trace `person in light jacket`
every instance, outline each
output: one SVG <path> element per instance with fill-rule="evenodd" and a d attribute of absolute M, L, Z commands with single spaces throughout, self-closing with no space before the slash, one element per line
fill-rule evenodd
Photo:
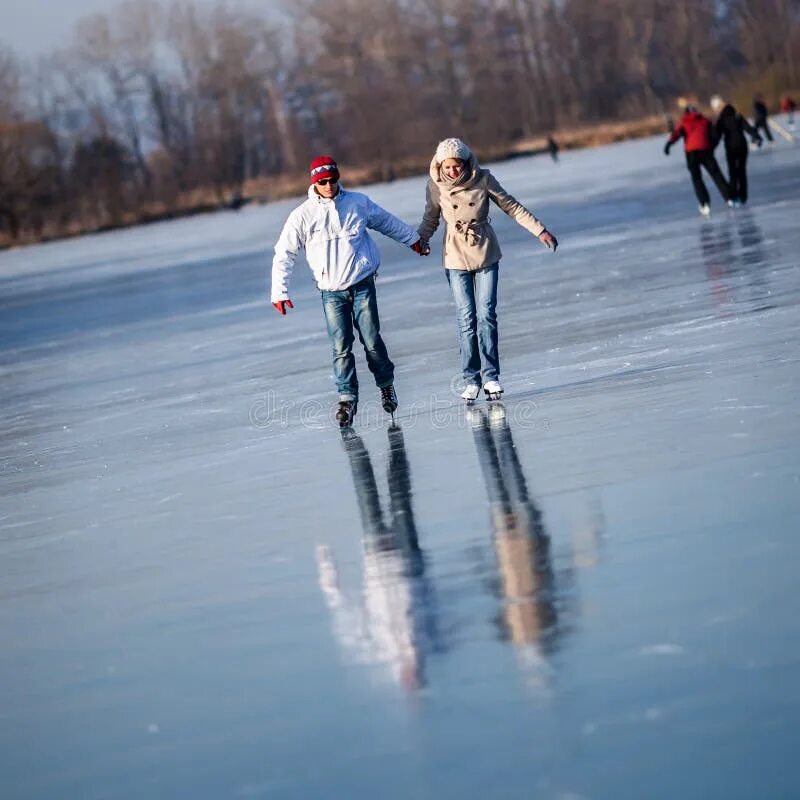
<path fill-rule="evenodd" d="M 281 315 L 294 306 L 288 295 L 289 282 L 298 252 L 303 249 L 321 295 L 328 333 L 333 349 L 333 366 L 339 397 L 335 418 L 341 428 L 351 425 L 357 409 L 359 387 L 353 353 L 354 332 L 358 333 L 364 347 L 368 366 L 380 391 L 381 404 L 387 413 L 395 413 L 398 403 L 394 385 L 394 368 L 381 335 L 374 278 L 380 264 L 380 253 L 366 230 L 373 229 L 408 246 L 420 255 L 426 255 L 419 236 L 411 227 L 376 204 L 364 194 L 345 190 L 339 182 L 340 174 L 335 160 L 330 156 L 320 156 L 310 163 L 310 184 L 307 200 L 290 214 L 276 243 L 272 269 L 271 302 Z"/>
<path fill-rule="evenodd" d="M 558 242 L 541 222 L 504 189 L 488 169 L 481 168 L 475 156 L 464 142 L 456 138 L 449 138 L 439 143 L 430 166 L 424 215 L 418 230 L 424 252 L 442 217 L 446 227 L 443 246 L 443 266 L 457 306 L 458 331 L 463 379 L 466 385 L 462 396 L 469 404 L 477 398 L 482 385 L 488 399 L 498 399 L 501 395 L 497 316 L 496 311 L 499 261 L 502 255 L 496 235 L 489 220 L 490 200 L 554 252 Z"/>

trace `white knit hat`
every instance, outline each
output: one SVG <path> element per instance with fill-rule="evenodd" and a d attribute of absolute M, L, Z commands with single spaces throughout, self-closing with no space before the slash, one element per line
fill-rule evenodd
<path fill-rule="evenodd" d="M 710 100 L 710 105 L 713 111 L 718 112 L 724 107 L 725 103 L 723 99 L 720 95 L 713 95 Z"/>
<path fill-rule="evenodd" d="M 437 164 L 440 164 L 447 159 L 458 159 L 464 161 L 470 160 L 471 152 L 466 144 L 458 138 L 449 138 L 442 141 L 438 144 L 434 158 Z"/>

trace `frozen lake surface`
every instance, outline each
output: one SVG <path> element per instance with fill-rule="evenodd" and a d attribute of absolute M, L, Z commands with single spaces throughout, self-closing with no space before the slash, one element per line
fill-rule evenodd
<path fill-rule="evenodd" d="M 362 404 L 353 435 L 343 440 L 329 419 L 335 396 L 319 299 L 303 263 L 294 272 L 295 312 L 281 319 L 267 302 L 270 249 L 293 201 L 1 253 L 0 267 L 0 793 L 5 798 L 194 798 L 710 798 L 790 797 L 800 793 L 795 755 L 800 744 L 800 617 L 797 603 L 800 501 L 800 149 L 784 142 L 750 157 L 751 206 L 728 212 L 712 189 L 712 219 L 700 219 L 681 153 L 664 158 L 660 138 L 565 154 L 560 164 L 530 157 L 495 165 L 498 178 L 560 237 L 560 251 L 551 255 L 498 211 L 493 215 L 503 248 L 499 311 L 505 406 L 466 413 L 449 388 L 458 370 L 454 309 L 439 265 L 440 233 L 426 261 L 381 237 L 380 310 L 402 405 L 393 429 L 377 405 L 361 351 Z M 368 188 L 373 199 L 416 225 L 425 199 L 422 177 Z"/>

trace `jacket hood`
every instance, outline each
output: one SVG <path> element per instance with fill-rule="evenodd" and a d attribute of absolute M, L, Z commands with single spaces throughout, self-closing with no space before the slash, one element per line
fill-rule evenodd
<path fill-rule="evenodd" d="M 481 171 L 478 161 L 474 153 L 471 153 L 469 158 L 465 163 L 465 168 L 466 178 L 461 181 L 456 185 L 459 187 L 467 187 L 473 184 L 478 178 Z M 441 185 L 449 185 L 442 178 L 440 171 L 441 164 L 434 155 L 429 168 L 429 173 L 431 180 Z"/>
<path fill-rule="evenodd" d="M 722 109 L 719 114 L 720 118 L 725 117 L 730 117 L 735 116 L 736 112 L 735 108 L 730 104 L 726 104 Z"/>

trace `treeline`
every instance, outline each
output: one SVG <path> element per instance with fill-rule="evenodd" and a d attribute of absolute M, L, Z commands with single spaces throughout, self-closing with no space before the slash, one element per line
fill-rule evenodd
<path fill-rule="evenodd" d="M 23 63 L 8 49 L 0 49 L 0 241 L 29 240 L 118 225 L 207 206 L 240 205 L 256 188 L 303 171 L 311 154 L 330 150 L 347 166 L 371 165 L 387 178 L 429 154 L 439 138 L 456 133 L 478 148 L 492 148 L 568 126 L 665 112 L 678 94 L 694 93 L 700 97 L 738 85 L 773 93 L 798 84 L 797 56 L 800 51 L 800 0 L 292 0 L 261 14 L 224 1 L 214 5 L 162 0 L 128 0 L 111 12 L 81 20 L 68 47 L 35 63 Z"/>

